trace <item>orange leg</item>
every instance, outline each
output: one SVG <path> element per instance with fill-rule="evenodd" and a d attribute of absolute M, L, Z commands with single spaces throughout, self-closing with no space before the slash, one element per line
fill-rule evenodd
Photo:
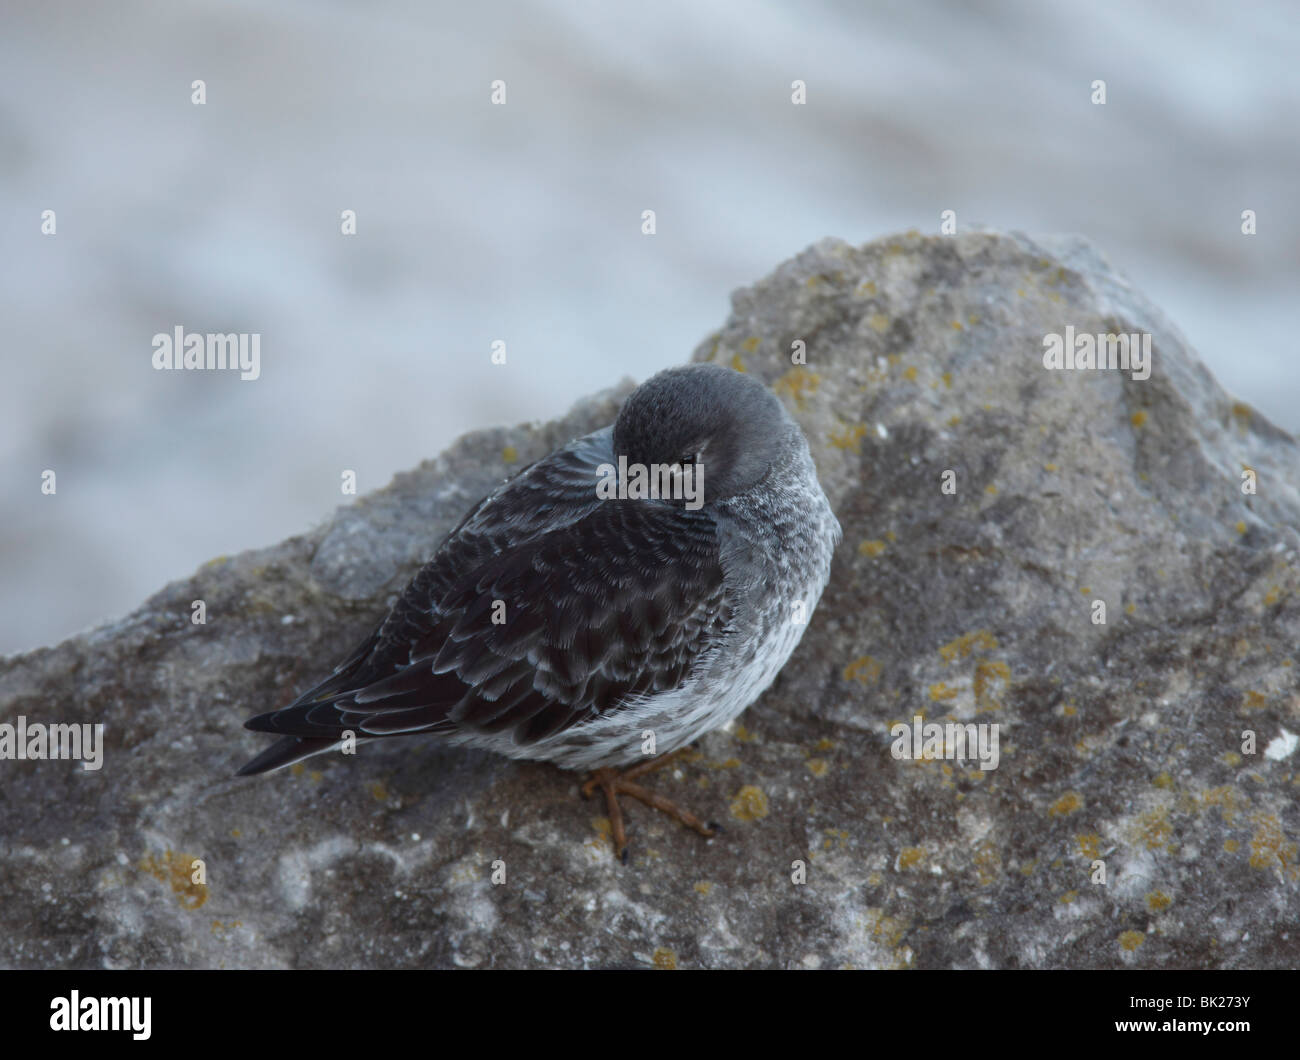
<path fill-rule="evenodd" d="M 706 838 L 712 838 L 717 832 L 717 825 L 707 825 L 694 815 L 669 799 L 633 782 L 637 778 L 661 768 L 683 753 L 684 749 L 654 758 L 631 767 L 621 773 L 609 768 L 597 769 L 581 789 L 583 797 L 590 797 L 598 786 L 605 794 L 612 830 L 616 856 L 625 862 L 627 842 L 621 807 L 618 800 L 620 794 L 631 796 L 644 804 L 667 814 Z"/>

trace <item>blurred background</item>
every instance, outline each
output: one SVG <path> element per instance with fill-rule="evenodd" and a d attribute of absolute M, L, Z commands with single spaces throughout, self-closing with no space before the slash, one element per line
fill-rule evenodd
<path fill-rule="evenodd" d="M 826 235 L 861 243 L 908 227 L 936 233 L 941 210 L 955 209 L 959 225 L 1085 234 L 1181 327 L 1226 388 L 1290 430 L 1300 429 L 1300 374 L 1292 341 L 1300 266 L 1300 23 L 1291 0 L 1253 3 L 810 2 L 434 3 L 423 0 L 68 2 L 3 0 L 0 32 L 0 654 L 47 644 L 133 608 L 153 591 L 211 558 L 301 533 L 341 504 L 340 470 L 355 468 L 364 494 L 476 427 L 552 417 L 589 392 L 681 362 L 728 314 L 730 293 Z M 261 379 L 243 383 L 235 373 L 153 371 L 151 337 L 180 325 L 193 332 L 260 332 Z M 1241 210 L 1257 211 L 1258 235 L 1241 235 Z M 658 234 L 641 235 L 641 210 L 657 211 Z M 807 106 L 790 104 L 792 80 L 807 81 Z M 505 368 L 489 363 L 493 340 L 508 342 Z M 56 496 L 39 491 L 44 468 L 58 472 Z M 340 234 L 341 211 L 356 211 L 357 235 Z M 493 80 L 506 81 L 507 105 L 490 104 Z M 40 233 L 43 210 L 56 211 L 57 235 Z M 1107 104 L 1090 103 L 1093 80 L 1106 80 Z M 191 104 L 193 80 L 206 82 L 207 104 Z"/>

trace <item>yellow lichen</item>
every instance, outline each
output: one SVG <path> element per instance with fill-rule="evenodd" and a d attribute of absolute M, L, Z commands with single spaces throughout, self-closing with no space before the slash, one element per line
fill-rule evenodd
<path fill-rule="evenodd" d="M 832 431 L 829 438 L 830 444 L 839 449 L 852 449 L 860 452 L 861 439 L 865 436 L 867 429 L 865 425 L 859 424 L 846 427 L 839 431 Z"/>
<path fill-rule="evenodd" d="M 1002 863 L 1000 855 L 994 843 L 988 840 L 984 840 L 977 846 L 974 857 L 974 863 L 978 879 L 981 886 L 987 886 L 995 882 L 1001 874 L 1002 868 Z"/>
<path fill-rule="evenodd" d="M 798 408 L 803 409 L 807 397 L 818 389 L 821 380 L 821 376 L 808 370 L 803 365 L 797 365 L 774 382 L 772 389 L 779 395 L 787 395 L 794 400 Z"/>
<path fill-rule="evenodd" d="M 883 670 L 882 664 L 870 656 L 865 655 L 856 659 L 845 668 L 842 675 L 844 680 L 856 680 L 865 685 L 873 684 L 879 680 Z"/>
<path fill-rule="evenodd" d="M 1225 823 L 1232 824 L 1236 815 L 1243 807 L 1244 799 L 1230 786 L 1225 785 L 1204 790 L 1200 796 L 1200 802 L 1205 808 L 1218 807 Z"/>
<path fill-rule="evenodd" d="M 730 805 L 730 812 L 733 818 L 743 821 L 753 821 L 766 817 L 768 813 L 768 801 L 766 795 L 758 786 L 748 785 L 741 788 Z"/>
<path fill-rule="evenodd" d="M 883 939 L 890 947 L 896 947 L 901 941 L 907 929 L 908 921 L 902 918 L 888 915 L 880 908 L 874 907 L 866 909 L 866 925 L 874 938 Z"/>
<path fill-rule="evenodd" d="M 162 856 L 148 855 L 140 860 L 138 867 L 171 887 L 181 907 L 188 910 L 196 910 L 207 901 L 209 891 L 207 883 L 196 883 L 193 878 L 196 871 L 194 863 L 200 859 L 190 855 L 177 853 L 168 848 Z"/>
<path fill-rule="evenodd" d="M 1049 807 L 1048 815 L 1052 817 L 1068 815 L 1078 811 L 1083 805 L 1083 797 L 1077 792 L 1071 791 L 1064 794 Z"/>
<path fill-rule="evenodd" d="M 1133 826 L 1133 835 L 1135 842 L 1144 844 L 1149 849 L 1155 849 L 1165 846 L 1169 841 L 1172 831 L 1167 807 L 1160 808 L 1140 814 Z"/>
<path fill-rule="evenodd" d="M 994 660 L 982 660 L 976 665 L 973 683 L 973 690 L 978 711 L 990 711 L 998 709 L 1002 706 L 1001 695 L 1010 687 L 1010 666 L 1005 662 Z"/>
<path fill-rule="evenodd" d="M 1132 952 L 1139 948 L 1145 940 L 1145 935 L 1137 931 L 1130 930 L 1124 932 L 1119 935 L 1118 940 L 1123 949 Z"/>
<path fill-rule="evenodd" d="M 1266 696 L 1254 690 L 1247 690 L 1244 694 L 1241 709 L 1247 711 L 1260 709 L 1266 706 L 1268 701 Z"/>
<path fill-rule="evenodd" d="M 1250 840 L 1251 853 L 1249 863 L 1253 868 L 1266 869 L 1275 867 L 1290 871 L 1291 876 L 1296 876 L 1297 844 L 1288 840 L 1276 815 L 1261 812 L 1254 815 L 1251 819 L 1257 830 Z"/>

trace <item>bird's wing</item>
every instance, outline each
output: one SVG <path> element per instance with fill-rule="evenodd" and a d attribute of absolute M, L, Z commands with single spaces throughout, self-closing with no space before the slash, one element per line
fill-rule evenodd
<path fill-rule="evenodd" d="M 285 709 L 251 719 L 248 728 L 331 742 L 350 729 L 360 738 L 419 732 L 501 732 L 513 730 L 516 742 L 528 744 L 614 710 L 642 695 L 680 687 L 701 655 L 714 645 L 730 618 L 714 520 L 707 514 L 651 500 L 599 500 L 596 495 L 596 464 L 610 459 L 607 430 L 585 438 L 530 467 L 475 508 L 414 579 L 384 622 L 331 677 Z"/>

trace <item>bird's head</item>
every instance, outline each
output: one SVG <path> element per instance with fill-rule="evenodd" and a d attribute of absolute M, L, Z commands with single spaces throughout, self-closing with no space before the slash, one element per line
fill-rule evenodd
<path fill-rule="evenodd" d="M 614 425 L 613 440 L 615 456 L 625 456 L 629 465 L 703 465 L 704 502 L 724 500 L 747 490 L 762 480 L 786 444 L 789 420 L 779 401 L 755 378 L 718 365 L 696 364 L 664 370 L 641 385 L 627 398 Z"/>

